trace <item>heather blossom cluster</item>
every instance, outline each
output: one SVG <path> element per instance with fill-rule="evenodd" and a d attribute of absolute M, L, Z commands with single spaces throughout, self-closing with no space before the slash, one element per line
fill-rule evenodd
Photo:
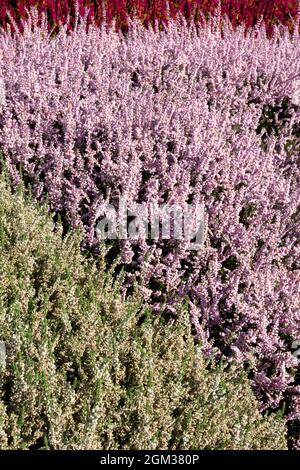
<path fill-rule="evenodd" d="M 110 246 L 114 260 L 118 255 L 125 270 L 128 288 L 137 281 L 148 305 L 173 319 L 177 302 L 187 298 L 194 335 L 208 354 L 221 355 L 244 362 L 252 372 L 253 384 L 262 409 L 279 407 L 286 401 L 289 420 L 300 419 L 300 389 L 296 379 L 298 362 L 291 345 L 300 338 L 300 219 L 299 100 L 296 95 L 300 56 L 299 37 L 275 30 L 274 38 L 268 39 L 262 26 L 246 35 L 242 26 L 233 31 L 229 23 L 224 26 L 223 37 L 212 21 L 199 31 L 181 22 L 170 22 L 167 31 L 156 32 L 132 22 L 126 37 L 116 31 L 81 25 L 70 35 L 64 26 L 52 40 L 45 24 L 33 29 L 27 24 L 22 35 L 1 34 L 0 39 L 0 68 L 5 86 L 6 102 L 0 109 L 0 144 L 14 187 L 19 182 L 21 170 L 24 180 L 31 184 L 34 197 L 41 201 L 46 199 L 65 223 L 82 229 L 86 246 L 96 252 L 99 245 L 95 229 L 100 216 L 98 208 L 110 204 L 116 208 L 121 197 L 135 204 L 192 204 L 205 206 L 206 236 L 203 245 L 196 251 L 187 250 L 187 240 L 114 240 Z"/>
<path fill-rule="evenodd" d="M 0 106 L 4 105 L 5 103 L 5 87 L 3 79 L 0 79 Z"/>

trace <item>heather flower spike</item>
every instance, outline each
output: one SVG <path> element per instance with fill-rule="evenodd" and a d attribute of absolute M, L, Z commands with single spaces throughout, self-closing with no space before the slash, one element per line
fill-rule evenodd
<path fill-rule="evenodd" d="M 5 87 L 3 79 L 0 78 L 0 106 L 4 105 L 5 103 Z"/>
<path fill-rule="evenodd" d="M 297 105 L 298 107 L 300 104 L 300 79 L 297 79 L 293 81 L 293 89 L 292 100 L 293 104 Z"/>

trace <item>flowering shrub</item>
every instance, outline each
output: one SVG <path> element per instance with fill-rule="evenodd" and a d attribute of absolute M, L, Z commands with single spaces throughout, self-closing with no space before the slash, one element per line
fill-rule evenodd
<path fill-rule="evenodd" d="M 167 24 L 169 19 L 175 17 L 178 13 L 183 15 L 189 20 L 199 23 L 203 22 L 203 18 L 208 19 L 209 15 L 218 11 L 219 5 L 219 0 L 153 0 L 149 1 L 145 0 L 77 0 L 79 17 L 84 17 L 87 8 L 89 21 L 94 20 L 98 26 L 104 21 L 110 23 L 115 18 L 118 27 L 128 28 L 128 18 L 136 17 L 147 26 L 155 20 L 162 25 Z M 257 23 L 262 17 L 267 27 L 268 33 L 272 33 L 274 23 L 280 22 L 292 28 L 293 24 L 291 19 L 296 17 L 298 0 L 222 0 L 220 14 L 228 16 L 234 27 L 242 23 L 248 28 Z M 5 27 L 10 21 L 9 15 L 21 26 L 20 22 L 28 17 L 26 10 L 36 6 L 40 13 L 46 13 L 52 26 L 67 22 L 68 14 L 71 18 L 70 28 L 74 26 L 76 14 L 76 0 L 2 0 L 0 8 L 0 25 Z"/>
<path fill-rule="evenodd" d="M 8 189 L 1 174 L 0 181 L 0 341 L 5 343 L 7 351 L 6 361 L 0 356 L 0 449 L 7 449 L 277 449 L 286 449 L 286 431 L 284 421 L 277 415 L 262 417 L 257 409 L 257 404 L 244 373 L 234 364 L 229 367 L 209 365 L 204 360 L 200 350 L 194 346 L 185 309 L 181 307 L 180 323 L 167 326 L 160 317 L 153 318 L 149 310 L 141 306 L 141 300 L 137 294 L 123 302 L 120 293 L 120 279 L 113 283 L 111 273 L 106 271 L 102 261 L 98 267 L 80 253 L 80 236 L 74 234 L 62 241 L 60 226 L 54 234 L 51 219 L 44 208 L 39 208 L 30 200 L 25 200 L 22 190 L 13 195 Z"/>
<path fill-rule="evenodd" d="M 245 36 L 243 27 L 233 32 L 229 24 L 224 24 L 224 40 L 220 40 L 220 31 L 211 23 L 199 31 L 172 23 L 166 32 L 153 32 L 133 23 L 126 38 L 114 31 L 81 26 L 70 36 L 64 27 L 51 41 L 45 27 L 32 31 L 28 24 L 22 35 L 0 37 L 0 68 L 6 87 L 6 105 L 0 108 L 0 141 L 14 186 L 18 183 L 20 169 L 26 181 L 32 184 L 32 193 L 39 201 L 48 198 L 51 208 L 57 212 L 65 223 L 82 229 L 86 246 L 97 249 L 95 230 L 99 205 L 106 203 L 117 205 L 120 197 L 125 195 L 130 202 L 204 204 L 207 217 L 207 237 L 203 248 L 194 252 L 187 250 L 185 242 L 173 240 L 128 240 L 112 243 L 111 258 L 121 255 L 128 287 L 137 281 L 148 303 L 171 319 L 176 316 L 176 303 L 188 297 L 193 332 L 207 352 L 245 362 L 252 372 L 254 386 L 262 409 L 280 407 L 283 401 L 287 403 L 287 415 L 290 420 L 298 419 L 300 410 L 299 386 L 294 376 L 298 365 L 291 346 L 300 337 L 299 162 L 299 106 L 293 101 L 294 81 L 299 75 L 299 40 L 297 34 L 291 39 L 287 30 L 281 38 L 276 27 L 273 39 L 268 40 L 262 28 Z"/>

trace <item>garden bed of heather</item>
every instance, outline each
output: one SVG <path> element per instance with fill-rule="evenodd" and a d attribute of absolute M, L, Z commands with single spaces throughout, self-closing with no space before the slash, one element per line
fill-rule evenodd
<path fill-rule="evenodd" d="M 107 268 L 101 256 L 97 261 L 86 258 L 80 251 L 81 235 L 70 233 L 62 240 L 62 227 L 58 224 L 53 233 L 53 221 L 45 207 L 40 207 L 24 194 L 24 188 L 19 187 L 17 193 L 12 194 L 2 173 L 0 179 L 0 323 L 1 339 L 8 346 L 5 367 L 0 361 L 0 449 L 74 449 L 132 449 L 184 450 L 205 449 L 287 449 L 286 426 L 281 412 L 264 417 L 260 414 L 250 383 L 240 365 L 215 364 L 204 359 L 200 346 L 195 348 L 191 333 L 187 305 L 178 306 L 178 323 L 170 325 L 144 305 L 143 299 L 137 291 L 125 300 L 120 295 L 122 279 Z"/>
<path fill-rule="evenodd" d="M 81 251 L 99 260 L 105 244 L 105 263 L 123 276 L 119 294 L 125 302 L 137 291 L 142 300 L 142 307 L 165 323 L 166 334 L 173 325 L 181 324 L 185 304 L 190 323 L 190 334 L 204 358 L 238 365 L 246 370 L 261 413 L 281 411 L 289 427 L 289 447 L 300 448 L 300 395 L 298 345 L 300 338 L 300 58 L 299 17 L 292 29 L 275 24 L 270 38 L 263 22 L 250 29 L 246 24 L 234 25 L 225 17 L 220 16 L 208 19 L 200 28 L 178 16 L 169 20 L 166 28 L 144 28 L 140 21 L 127 17 L 127 31 L 88 22 L 80 18 L 72 28 L 62 24 L 53 36 L 46 21 L 35 13 L 18 28 L 2 30 L 0 36 L 0 76 L 3 83 L 0 108 L 0 146 L 13 190 L 22 182 L 36 201 L 49 204 L 50 209 L 62 223 L 62 236 L 77 228 L 82 232 Z M 133 207 L 137 204 L 204 207 L 205 242 L 195 250 L 189 249 L 189 240 L 139 237 L 99 242 L 96 230 L 97 222 L 107 216 L 107 207 L 117 207 L 122 197 Z M 135 439 L 105 441 L 101 434 L 81 445 L 89 448 L 100 445 L 136 447 Z M 53 446 L 80 446 L 76 436 L 60 440 L 53 434 Z M 156 447 L 172 448 L 174 436 L 156 443 Z M 7 299 L 10 281 L 5 278 L 3 298 Z M 19 447 L 21 441 L 8 439 L 3 441 Z M 56 317 L 49 313 L 51 321 L 59 323 L 60 312 Z M 208 448 L 218 448 L 217 441 L 209 441 Z M 95 295 L 86 294 L 82 306 Z M 72 321 L 65 320 L 73 332 Z M 185 446 L 184 440 L 174 446 Z M 86 406 L 82 397 L 79 406 Z M 23 308 L 31 310 L 30 302 Z M 126 316 L 126 306 L 120 310 Z M 73 354 L 67 345 L 67 354 Z"/>

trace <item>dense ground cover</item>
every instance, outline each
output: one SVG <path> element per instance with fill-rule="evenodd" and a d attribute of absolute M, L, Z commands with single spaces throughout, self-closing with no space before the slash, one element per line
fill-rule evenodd
<path fill-rule="evenodd" d="M 187 297 L 195 336 L 203 345 L 206 352 L 243 361 L 250 369 L 261 408 L 279 407 L 286 402 L 288 419 L 299 419 L 299 387 L 295 375 L 298 363 L 291 345 L 300 337 L 299 204 L 299 108 L 297 102 L 297 83 L 299 56 L 298 38 L 267 39 L 263 32 L 244 38 L 244 31 L 228 32 L 224 40 L 211 25 L 197 34 L 193 29 L 170 27 L 168 32 L 155 33 L 133 24 L 127 38 L 114 32 L 81 27 L 71 36 L 63 29 L 52 41 L 43 29 L 31 32 L 29 27 L 20 37 L 0 37 L 1 56 L 0 65 L 6 89 L 6 102 L 0 109 L 0 141 L 14 185 L 18 183 L 20 169 L 38 200 L 48 198 L 51 208 L 59 213 L 65 223 L 82 229 L 86 247 L 96 249 L 98 242 L 94 231 L 100 209 L 105 202 L 117 205 L 120 196 L 126 196 L 129 202 L 180 204 L 187 202 L 205 205 L 207 231 L 206 242 L 199 251 L 188 251 L 185 240 L 114 240 L 108 260 L 120 255 L 125 268 L 127 285 L 138 282 L 149 305 L 169 318 L 176 317 L 176 303 Z"/>
<path fill-rule="evenodd" d="M 246 33 L 246 26 L 233 30 L 224 19 L 221 37 L 218 20 L 211 21 L 200 30 L 170 21 L 167 31 L 147 30 L 129 19 L 130 27 L 125 35 L 112 30 L 80 24 L 72 34 L 66 25 L 50 37 L 46 23 L 32 29 L 32 22 L 24 23 L 23 34 L 2 33 L 0 37 L 0 68 L 6 94 L 0 90 L 0 142 L 14 189 L 20 181 L 20 172 L 38 202 L 48 200 L 51 209 L 62 218 L 65 233 L 71 227 L 80 227 L 83 235 L 82 248 L 98 254 L 99 246 L 95 231 L 96 222 L 104 216 L 106 203 L 117 206 L 120 197 L 125 196 L 130 203 L 205 204 L 206 241 L 200 250 L 190 251 L 185 240 L 124 240 L 109 242 L 106 263 L 118 260 L 125 276 L 122 292 L 129 296 L 135 283 L 143 297 L 143 308 L 147 307 L 170 326 L 181 318 L 181 304 L 186 301 L 194 337 L 206 356 L 242 362 L 247 370 L 262 410 L 285 408 L 285 413 L 290 423 L 290 439 L 299 447 L 299 424 L 300 408 L 299 363 L 292 345 L 300 338 L 300 185 L 299 139 L 300 135 L 299 35 L 290 36 L 289 30 L 277 29 L 270 40 L 262 27 Z"/>
<path fill-rule="evenodd" d="M 246 374 L 234 364 L 225 368 L 205 361 L 200 350 L 193 344 L 186 307 L 179 307 L 180 321 L 170 326 L 159 316 L 153 316 L 149 308 L 143 307 L 141 297 L 136 293 L 125 301 L 120 294 L 121 277 L 113 281 L 112 274 L 98 258 L 98 263 L 81 255 L 79 234 L 70 234 L 63 240 L 60 226 L 53 232 L 53 222 L 46 209 L 38 207 L 32 200 L 25 197 L 22 187 L 13 195 L 1 174 L 0 179 L 0 340 L 5 342 L 7 352 L 6 363 L 0 362 L 0 449 L 251 449 L 286 449 L 286 425 L 280 416 L 261 417 Z"/>

